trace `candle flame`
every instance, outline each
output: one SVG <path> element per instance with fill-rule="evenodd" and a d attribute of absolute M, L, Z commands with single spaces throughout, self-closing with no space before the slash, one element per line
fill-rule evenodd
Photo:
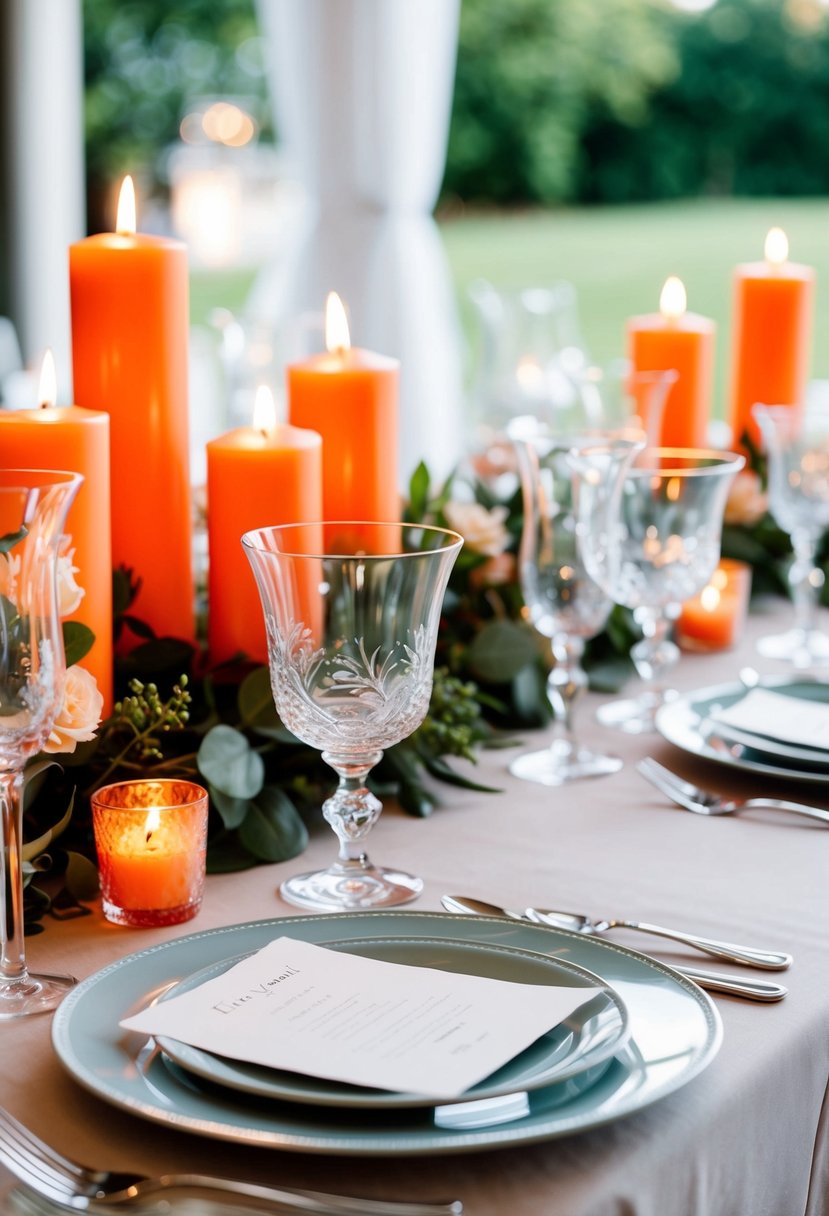
<path fill-rule="evenodd" d="M 330 292 L 326 298 L 325 315 L 325 335 L 326 347 L 329 353 L 350 349 L 351 344 L 348 323 L 344 307 L 342 301 L 336 292 Z"/>
<path fill-rule="evenodd" d="M 764 255 L 767 262 L 772 266 L 777 267 L 781 266 L 787 261 L 789 249 L 786 234 L 781 228 L 773 227 L 768 233 L 765 240 Z"/>
<path fill-rule="evenodd" d="M 153 832 L 157 830 L 161 823 L 159 809 L 154 807 L 148 810 L 144 826 L 145 828 L 146 840 L 148 843 Z"/>
<path fill-rule="evenodd" d="M 51 349 L 47 349 L 44 355 L 41 370 L 38 393 L 38 401 L 42 408 L 55 406 L 57 401 L 57 390 L 55 360 Z"/>
<path fill-rule="evenodd" d="M 704 588 L 700 594 L 700 602 L 703 609 L 707 612 L 712 612 L 716 610 L 720 602 L 721 597 L 719 589 L 711 584 Z"/>
<path fill-rule="evenodd" d="M 667 320 L 675 321 L 680 319 L 686 311 L 687 303 L 686 290 L 681 280 L 675 276 L 670 276 L 666 281 L 663 287 L 660 298 L 660 311 Z"/>
<path fill-rule="evenodd" d="M 137 227 L 136 220 L 136 205 L 134 185 L 132 177 L 128 174 L 123 180 L 119 195 L 116 225 L 116 233 L 124 235 L 134 235 Z"/>
<path fill-rule="evenodd" d="M 276 409 L 273 395 L 269 387 L 265 385 L 258 385 L 255 396 L 253 414 L 253 427 L 266 436 L 274 430 L 276 423 Z"/>

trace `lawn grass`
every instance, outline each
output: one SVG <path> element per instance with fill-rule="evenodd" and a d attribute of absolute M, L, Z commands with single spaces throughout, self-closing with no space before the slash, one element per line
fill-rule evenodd
<path fill-rule="evenodd" d="M 783 227 L 789 237 L 792 259 L 815 266 L 818 278 L 812 375 L 829 379 L 829 229 L 829 199 L 789 200 L 727 199 L 627 206 L 484 214 L 455 214 L 440 221 L 467 333 L 472 335 L 474 322 L 466 294 L 469 284 L 480 276 L 501 287 L 543 286 L 565 278 L 577 288 L 582 327 L 588 348 L 595 359 L 602 362 L 624 353 L 624 327 L 627 316 L 656 310 L 662 284 L 669 274 L 680 275 L 687 289 L 689 309 L 711 317 L 717 322 L 715 414 L 724 414 L 729 355 L 733 267 L 740 262 L 761 260 L 766 230 L 775 225 Z M 193 273 L 193 321 L 202 324 L 214 306 L 241 310 L 254 272 Z"/>

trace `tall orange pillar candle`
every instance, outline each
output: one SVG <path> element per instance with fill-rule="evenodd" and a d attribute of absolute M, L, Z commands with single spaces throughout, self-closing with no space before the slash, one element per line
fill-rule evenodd
<path fill-rule="evenodd" d="M 142 584 L 131 614 L 147 622 L 157 634 L 193 638 L 194 612 L 188 434 L 188 273 L 186 248 L 179 242 L 136 233 L 134 200 L 130 179 L 126 179 L 119 205 L 117 233 L 93 235 L 70 248 L 73 367 L 76 400 L 84 407 L 106 410 L 111 418 L 112 538 L 114 565 L 129 567 Z"/>
<path fill-rule="evenodd" d="M 84 479 L 69 512 L 66 526 L 68 551 L 63 555 L 76 570 L 74 580 L 84 594 L 76 608 L 65 617 L 88 626 L 95 635 L 95 643 L 80 664 L 93 675 L 104 700 L 103 716 L 111 711 L 113 690 L 112 603 L 112 567 L 110 533 L 110 483 L 109 416 L 105 412 L 88 410 L 73 405 L 58 407 L 54 364 L 51 352 L 47 352 L 41 377 L 39 397 L 42 408 L 0 412 L 0 468 L 34 467 L 57 471 L 64 470 L 80 473 Z"/>
<path fill-rule="evenodd" d="M 813 322 L 815 273 L 812 267 L 788 262 L 788 241 L 781 229 L 771 229 L 766 237 L 764 262 L 737 266 L 734 277 L 734 307 L 731 397 L 731 421 L 734 443 L 739 445 L 746 431 L 756 446 L 760 444 L 759 430 L 751 412 L 754 403 L 797 406 L 801 404 L 808 375 Z"/>
<path fill-rule="evenodd" d="M 677 378 L 667 394 L 660 433 L 660 445 L 674 447 L 705 447 L 711 406 L 715 325 L 711 319 L 686 311 L 686 293 L 680 279 L 672 277 L 666 281 L 661 295 L 659 313 L 630 318 L 627 327 L 629 357 L 635 372 L 676 370 Z M 650 434 L 649 420 L 644 420 L 646 428 Z"/>
<path fill-rule="evenodd" d="M 209 551 L 208 602 L 208 641 L 211 660 L 219 663 L 242 653 L 263 664 L 268 660 L 263 613 L 255 580 L 241 544 L 242 533 L 261 527 L 305 522 L 314 523 L 322 520 L 322 440 L 316 431 L 275 424 L 274 400 L 267 389 L 258 389 L 252 426 L 236 429 L 207 444 L 208 539 Z"/>
<path fill-rule="evenodd" d="M 397 521 L 400 516 L 400 498 L 397 481 L 399 363 L 395 360 L 351 346 L 347 322 L 339 297 L 332 292 L 326 306 L 326 352 L 286 369 L 290 424 L 319 431 L 323 444 L 323 509 L 326 520 Z"/>

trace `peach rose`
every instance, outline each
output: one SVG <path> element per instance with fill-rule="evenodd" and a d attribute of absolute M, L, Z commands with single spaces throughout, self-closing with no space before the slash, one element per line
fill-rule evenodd
<path fill-rule="evenodd" d="M 727 500 L 724 515 L 725 522 L 728 524 L 749 526 L 758 522 L 768 510 L 768 498 L 762 487 L 759 476 L 753 470 L 743 470 L 736 476 Z"/>
<path fill-rule="evenodd" d="M 20 569 L 20 557 L 9 553 L 1 553 L 0 558 L 0 594 L 13 602 L 16 598 L 16 583 Z"/>
<path fill-rule="evenodd" d="M 510 542 L 510 535 L 504 524 L 509 510 L 504 506 L 498 506 L 488 509 L 476 502 L 465 502 L 449 501 L 444 508 L 444 514 L 450 527 L 461 534 L 469 548 L 473 551 L 491 557 L 496 557 L 505 551 Z"/>
<path fill-rule="evenodd" d="M 514 555 L 507 553 L 501 553 L 470 572 L 470 580 L 471 584 L 478 588 L 501 586 L 508 584 L 514 581 L 516 577 L 516 561 Z"/>
<path fill-rule="evenodd" d="M 100 723 L 103 704 L 103 698 L 92 675 L 81 666 L 72 666 L 67 669 L 64 689 L 63 702 L 50 735 L 43 748 L 48 753 L 73 753 L 78 743 L 92 740 Z"/>
<path fill-rule="evenodd" d="M 57 579 L 59 615 L 63 618 L 72 614 L 79 606 L 85 594 L 85 590 L 78 585 L 75 579 L 79 569 L 73 565 L 75 549 L 63 549 L 58 558 L 57 565 Z"/>

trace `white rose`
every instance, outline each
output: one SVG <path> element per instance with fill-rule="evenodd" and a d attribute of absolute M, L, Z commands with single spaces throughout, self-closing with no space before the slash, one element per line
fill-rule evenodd
<path fill-rule="evenodd" d="M 16 584 L 20 569 L 20 557 L 12 554 L 2 553 L 0 557 L 0 594 L 13 602 L 16 598 Z"/>
<path fill-rule="evenodd" d="M 768 510 L 768 498 L 762 487 L 759 476 L 753 470 L 744 470 L 738 474 L 733 483 L 725 507 L 724 517 L 726 524 L 743 525 L 751 525 L 759 521 Z"/>
<path fill-rule="evenodd" d="M 77 743 L 92 740 L 100 723 L 103 704 L 103 698 L 92 675 L 81 666 L 71 666 L 66 673 L 62 705 L 50 735 L 43 748 L 48 753 L 70 753 L 75 751 Z"/>
<path fill-rule="evenodd" d="M 488 509 L 479 503 L 450 501 L 444 506 L 444 514 L 450 527 L 461 534 L 469 548 L 475 552 L 491 557 L 495 557 L 503 553 L 510 543 L 510 535 L 505 525 L 509 510 L 504 505 Z"/>
<path fill-rule="evenodd" d="M 75 548 L 63 550 L 58 557 L 57 564 L 57 579 L 59 615 L 63 618 L 68 616 L 77 610 L 85 594 L 85 590 L 78 585 L 75 579 L 78 569 L 73 563 Z"/>

